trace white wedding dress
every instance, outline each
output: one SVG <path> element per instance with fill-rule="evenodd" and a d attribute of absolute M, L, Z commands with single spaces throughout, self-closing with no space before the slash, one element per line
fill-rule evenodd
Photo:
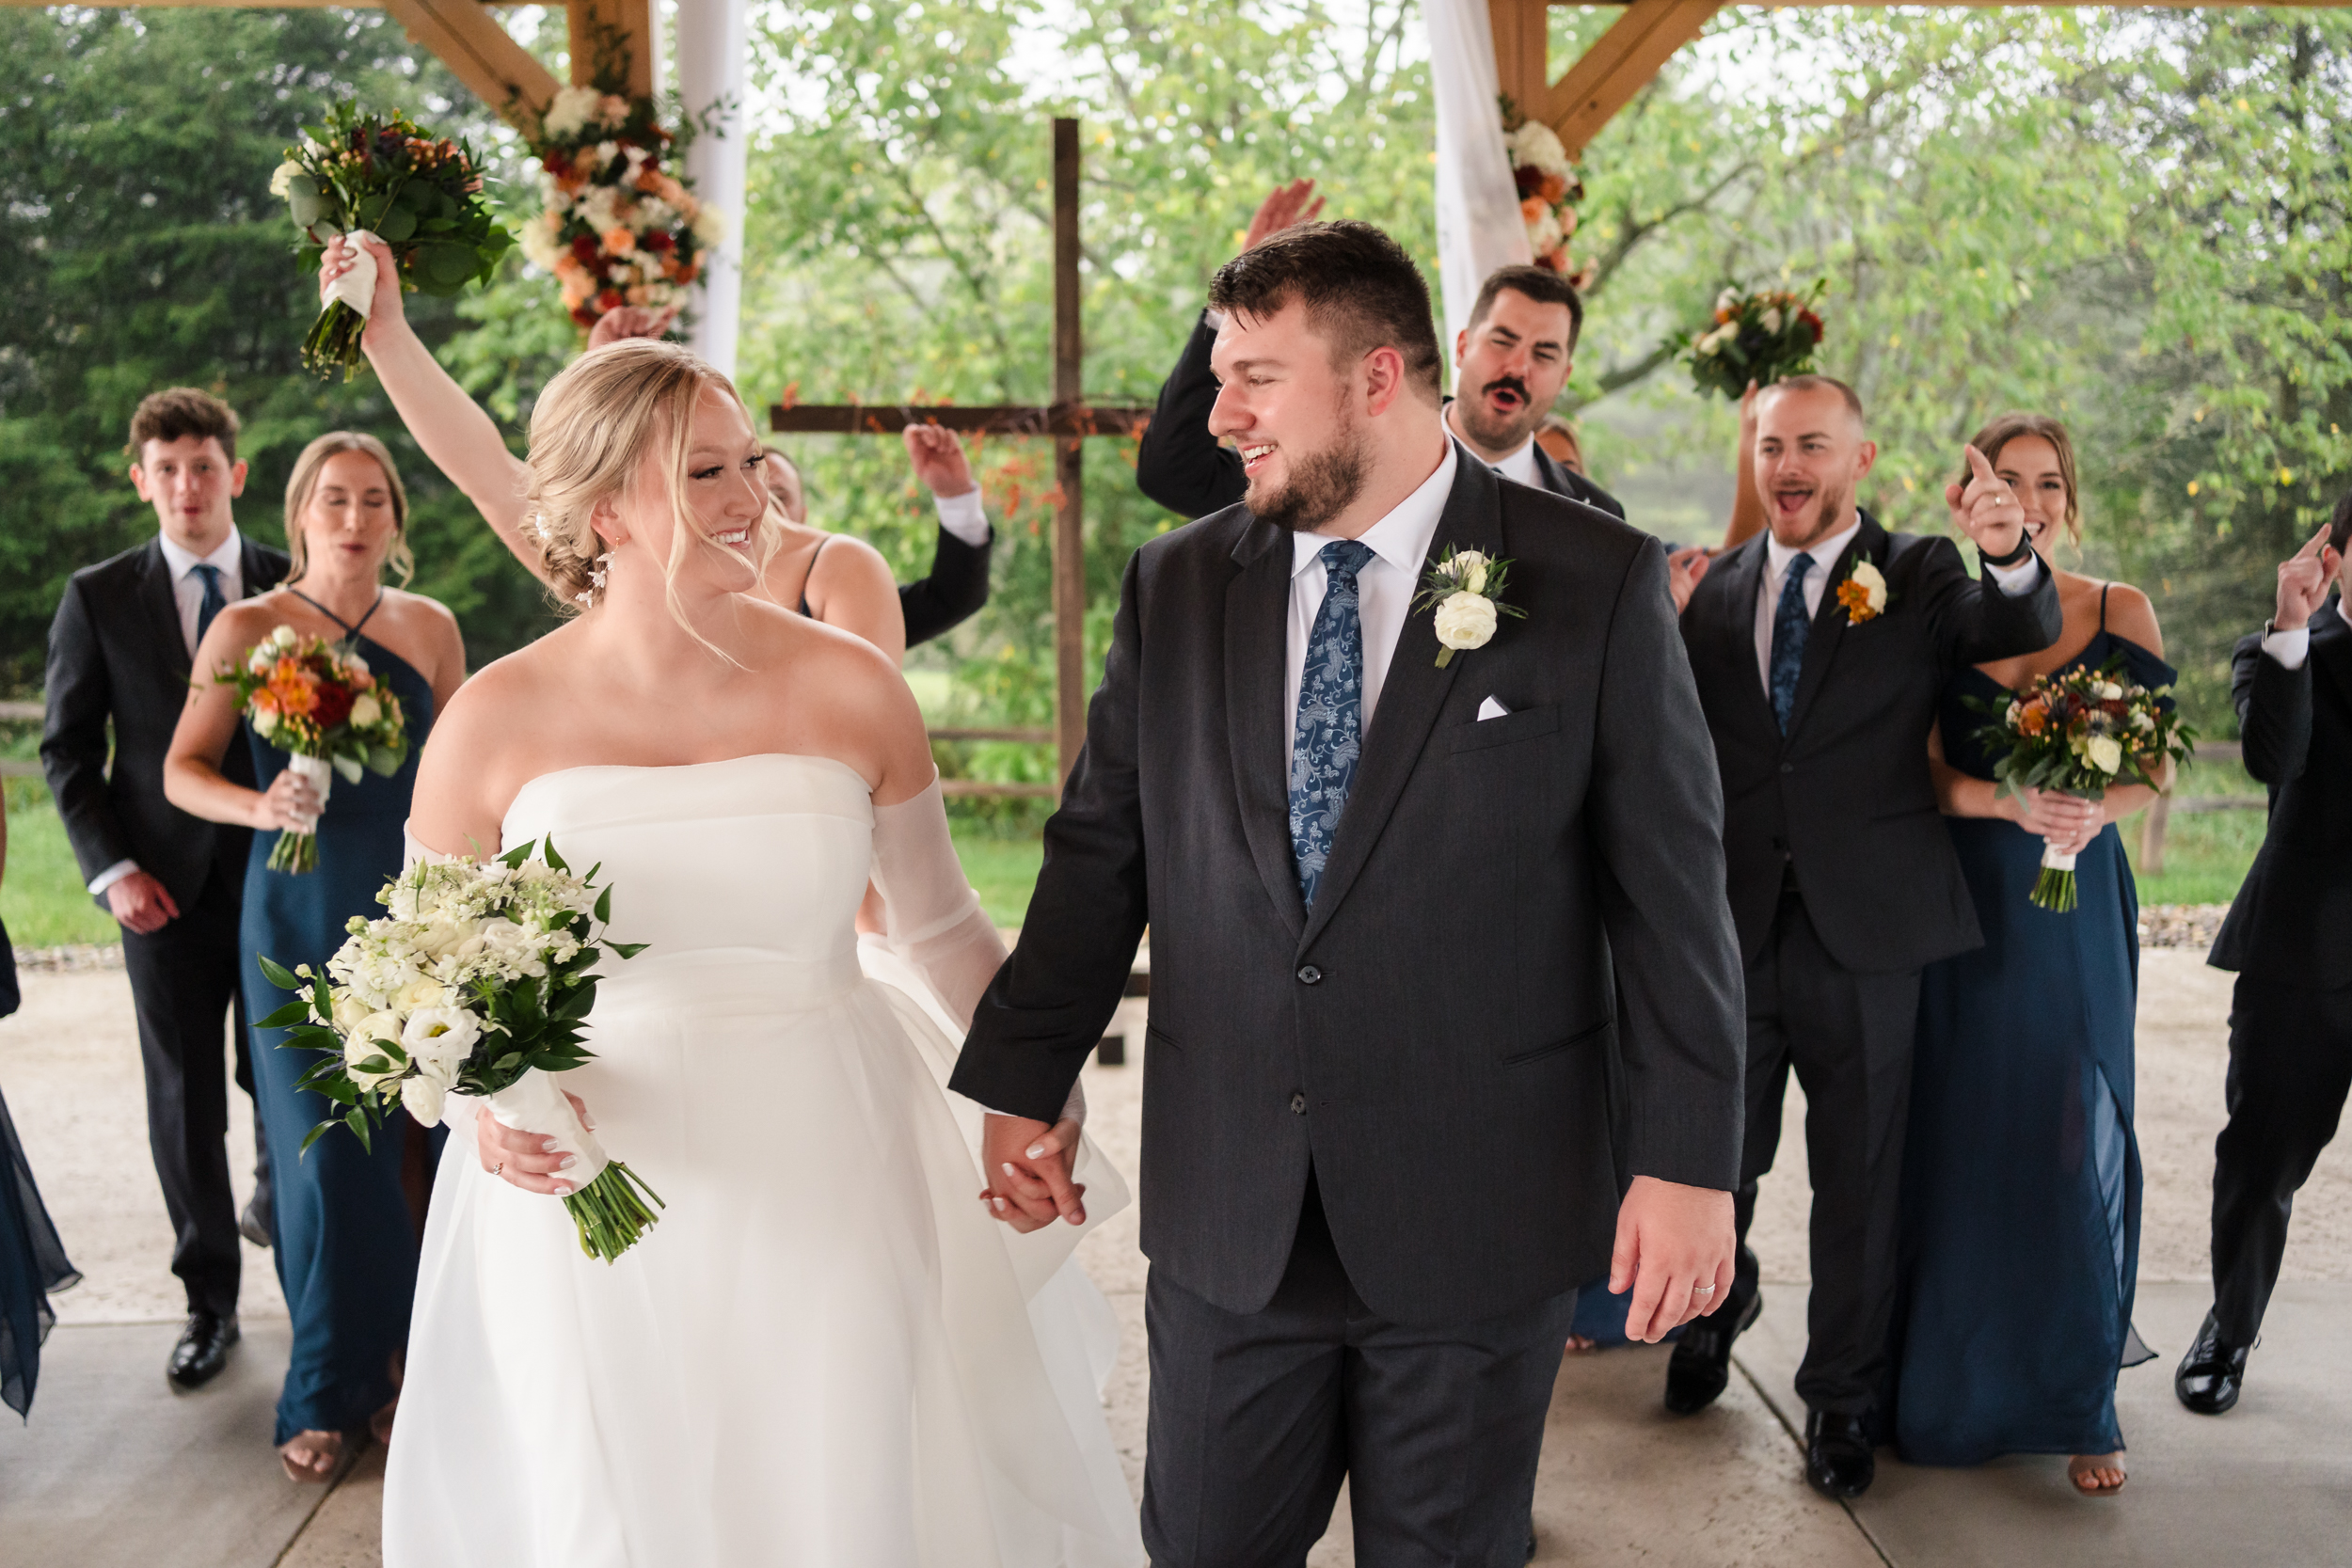
<path fill-rule="evenodd" d="M 598 1058 L 559 1079 L 589 1106 L 600 1143 L 667 1200 L 659 1225 L 613 1264 L 583 1257 L 563 1206 L 482 1170 L 463 1101 L 434 1189 L 383 1512 L 387 1568 L 1092 1568 L 1142 1562 L 1136 1515 L 1099 1402 L 1117 1326 L 1070 1254 L 1080 1231 L 1066 1225 L 1018 1237 L 978 1203 L 977 1108 L 944 1091 L 954 1048 L 934 1021 L 971 1009 L 974 965 L 932 966 L 891 881 L 893 951 L 862 958 L 852 921 L 875 863 L 875 810 L 860 776 L 831 759 L 773 753 L 687 767 L 569 768 L 526 784 L 502 824 L 507 847 L 548 834 L 575 867 L 601 863 L 615 940 L 650 944 L 632 961 L 609 959 L 586 1041 Z M 1124 1183 L 1089 1148 L 1081 1164 L 1090 1225 L 1125 1203 Z M 937 827 L 956 894 L 974 906 Z"/>

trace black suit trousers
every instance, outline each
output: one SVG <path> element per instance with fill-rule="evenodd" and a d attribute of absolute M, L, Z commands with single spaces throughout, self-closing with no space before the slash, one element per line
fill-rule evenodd
<path fill-rule="evenodd" d="M 2312 990 L 2241 974 L 2234 989 L 2226 1088 L 2228 1121 L 2217 1141 L 2212 1219 L 2212 1259 L 2217 1323 L 2225 1339 L 2250 1345 L 2258 1334 L 2283 1255 L 2295 1196 L 2335 1132 L 2352 1079 L 2352 987 Z"/>
<path fill-rule="evenodd" d="M 1740 1242 L 1734 1289 L 1717 1314 L 1738 1315 L 1756 1291 L 1759 1261 L 1747 1243 L 1759 1179 L 1772 1167 L 1781 1133 L 1783 1100 L 1792 1068 L 1806 1096 L 1806 1148 L 1813 1196 L 1810 1220 L 1811 1286 L 1806 1350 L 1795 1385 L 1809 1409 L 1866 1416 L 1880 1406 L 1888 1370 L 1888 1344 L 1896 1286 L 1900 1176 L 1920 980 L 1919 971 L 1859 974 L 1838 964 L 1822 946 L 1798 894 L 1784 891 L 1772 927 L 1746 971 L 1748 1036 L 1747 1108 L 1735 1219 Z"/>
<path fill-rule="evenodd" d="M 239 1293 L 241 1255 L 227 1143 L 230 1073 L 223 1023 L 232 1018 L 237 1079 L 249 1085 L 248 1032 L 240 985 L 239 921 L 241 892 L 215 867 L 196 901 L 153 934 L 123 933 L 124 954 L 140 1037 L 151 1151 L 175 1234 L 172 1270 L 184 1285 L 190 1310 L 233 1313 Z"/>
<path fill-rule="evenodd" d="M 1365 1568 L 1517 1568 L 1525 1559 L 1528 1523 L 1545 1420 L 1574 1309 L 1574 1291 L 1473 1323 L 1413 1329 L 1379 1318 L 1356 1294 L 1333 1243 L 1311 1174 L 1287 1270 L 1271 1302 L 1260 1313 L 1231 1313 L 1183 1289 L 1154 1268 L 1146 1293 L 1151 1393 L 1142 1531 L 1153 1568 L 1296 1568 L 1327 1529 L 1343 1476 L 1350 1483 L 1356 1561 Z"/>

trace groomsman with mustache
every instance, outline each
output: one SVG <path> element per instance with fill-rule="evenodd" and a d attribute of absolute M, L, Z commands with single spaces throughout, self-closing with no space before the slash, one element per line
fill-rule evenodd
<path fill-rule="evenodd" d="M 1442 417 L 1448 432 L 1503 478 L 1584 502 L 1622 519 L 1625 508 L 1605 490 L 1544 450 L 1534 438 L 1565 383 L 1583 320 L 1584 306 L 1573 285 L 1557 274 L 1535 266 L 1506 266 L 1486 278 L 1470 322 L 1454 344 L 1456 397 L 1446 401 Z M 1241 454 L 1209 434 L 1208 420 L 1219 389 L 1209 360 L 1223 317 L 1205 309 L 1161 394 L 1137 452 L 1136 482 L 1145 496 L 1187 517 L 1200 517 L 1241 500 L 1247 484 Z M 1297 223 L 1312 220 L 1323 205 L 1309 179 L 1272 191 L 1252 218 L 1244 251 Z"/>
<path fill-rule="evenodd" d="M 1947 489 L 1952 529 L 1975 543 L 1985 571 L 1972 581 L 1951 539 L 1887 532 L 1855 500 L 1876 456 L 1857 394 L 1837 380 L 1807 374 L 1768 386 L 1757 399 L 1754 473 L 1770 527 L 1709 563 L 1702 557 L 1671 584 L 1721 775 L 1727 887 L 1745 970 L 1747 1110 L 1734 1214 L 1740 1239 L 1734 1282 L 1714 1311 L 1688 1326 L 1670 1363 L 1664 1402 L 1677 1415 L 1700 1411 L 1725 1387 L 1732 1342 L 1761 1310 L 1757 1259 L 1746 1244 L 1759 1179 L 1773 1164 L 1788 1072 L 1804 1085 L 1812 1192 L 1809 1344 L 1794 1382 L 1807 1406 L 1806 1475 L 1824 1495 L 1851 1498 L 1870 1486 L 1893 1304 L 1899 1180 L 1920 974 L 1925 964 L 1982 944 L 1973 902 L 1937 807 L 1925 744 L 1942 689 L 1960 667 L 2038 651 L 2057 639 L 2062 625 L 2054 581 L 2026 540 L 2024 507 L 1972 446 L 1970 483 Z"/>

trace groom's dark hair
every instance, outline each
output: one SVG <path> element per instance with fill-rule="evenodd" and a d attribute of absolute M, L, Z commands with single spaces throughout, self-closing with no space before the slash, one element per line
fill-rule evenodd
<path fill-rule="evenodd" d="M 1354 219 L 1292 226 L 1260 243 L 1219 268 L 1211 284 L 1209 302 L 1214 309 L 1264 319 L 1295 302 L 1304 306 L 1311 326 L 1330 341 L 1334 365 L 1345 366 L 1381 346 L 1394 347 L 1404 358 L 1407 376 L 1435 399 L 1439 392 L 1441 357 L 1426 283 L 1405 249 L 1377 227 Z"/>

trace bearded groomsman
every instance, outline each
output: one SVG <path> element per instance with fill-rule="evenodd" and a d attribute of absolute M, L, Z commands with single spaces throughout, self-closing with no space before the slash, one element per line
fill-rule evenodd
<path fill-rule="evenodd" d="M 1772 1165 L 1789 1069 L 1805 1088 L 1812 1200 L 1809 1343 L 1795 1384 L 1806 1405 L 1807 1480 L 1828 1496 L 1858 1497 L 1874 1479 L 1874 1418 L 1887 1370 L 1899 1177 L 1920 969 L 1982 942 L 1970 895 L 1936 807 L 1925 743 L 1944 684 L 1962 666 L 2032 652 L 2055 641 L 2062 622 L 2053 579 L 2025 540 L 2023 506 L 1972 447 L 1970 483 L 1947 490 L 1954 528 L 1975 541 L 1986 571 L 1973 582 L 1949 539 L 1888 533 L 1854 502 L 1876 454 L 1857 395 L 1840 381 L 1808 374 L 1769 387 L 1758 400 L 1755 473 L 1770 529 L 1675 583 L 1683 633 L 1721 770 L 1728 889 L 1747 979 L 1746 1133 L 1735 1205 L 1740 1243 L 1734 1284 L 1715 1311 L 1688 1327 L 1670 1362 L 1665 1402 L 1678 1414 L 1701 1410 L 1725 1387 L 1732 1341 L 1760 1312 L 1757 1260 L 1746 1244 L 1758 1180 Z"/>
<path fill-rule="evenodd" d="M 1543 449 L 1534 438 L 1567 380 L 1585 309 L 1578 293 L 1565 277 L 1538 266 L 1505 266 L 1485 279 L 1467 327 L 1453 345 L 1458 396 L 1442 401 L 1444 426 L 1464 449 L 1505 479 L 1584 502 L 1623 519 L 1621 503 L 1580 471 Z M 1213 307 L 1205 309 L 1166 384 L 1138 448 L 1136 479 L 1145 496 L 1187 517 L 1200 517 L 1242 500 L 1248 482 L 1241 454 L 1211 433 L 1208 420 L 1220 389 L 1210 360 L 1224 317 Z M 1247 234 L 1244 252 L 1321 211 L 1311 180 L 1273 190 L 1256 214 Z"/>
<path fill-rule="evenodd" d="M 233 1016 L 237 1081 L 250 1092 L 247 1036 L 240 990 L 239 919 L 249 832 L 192 817 L 164 799 L 161 764 L 191 687 L 193 653 L 214 616 L 229 603 L 277 585 L 289 567 L 285 554 L 241 539 L 231 512 L 246 470 L 234 455 L 239 420 L 227 404 L 197 388 L 169 388 L 143 400 L 129 432 L 132 483 L 159 517 L 159 537 L 72 576 L 52 626 L 47 654 L 42 767 L 89 892 L 119 922 L 140 1037 L 151 1151 L 176 1238 L 171 1267 L 184 1286 L 189 1317 L 167 1369 L 176 1386 L 195 1388 L 219 1373 L 238 1338 L 239 1232 L 262 1245 L 270 1240 L 268 1168 L 257 1166 L 257 1194 L 241 1223 L 230 1192 L 224 1022 Z M 246 749 L 232 746 L 222 768 L 234 782 L 252 784 Z"/>
<path fill-rule="evenodd" d="M 2207 961 L 2235 972 L 2226 1085 L 2228 1121 L 2217 1142 L 2211 1243 L 2215 1302 L 2175 1376 L 2176 1396 L 2193 1412 L 2218 1416 L 2235 1405 L 2282 1258 L 2295 1196 L 2336 1132 L 2352 1077 L 2352 950 L 2345 944 L 2342 912 L 2352 906 L 2352 820 L 2344 806 L 2352 790 L 2352 634 L 2337 589 L 2352 534 L 2352 493 L 2346 493 L 2325 530 L 2279 568 L 2275 619 L 2235 647 L 2233 683 L 2247 770 L 2269 787 L 2268 831 Z"/>

